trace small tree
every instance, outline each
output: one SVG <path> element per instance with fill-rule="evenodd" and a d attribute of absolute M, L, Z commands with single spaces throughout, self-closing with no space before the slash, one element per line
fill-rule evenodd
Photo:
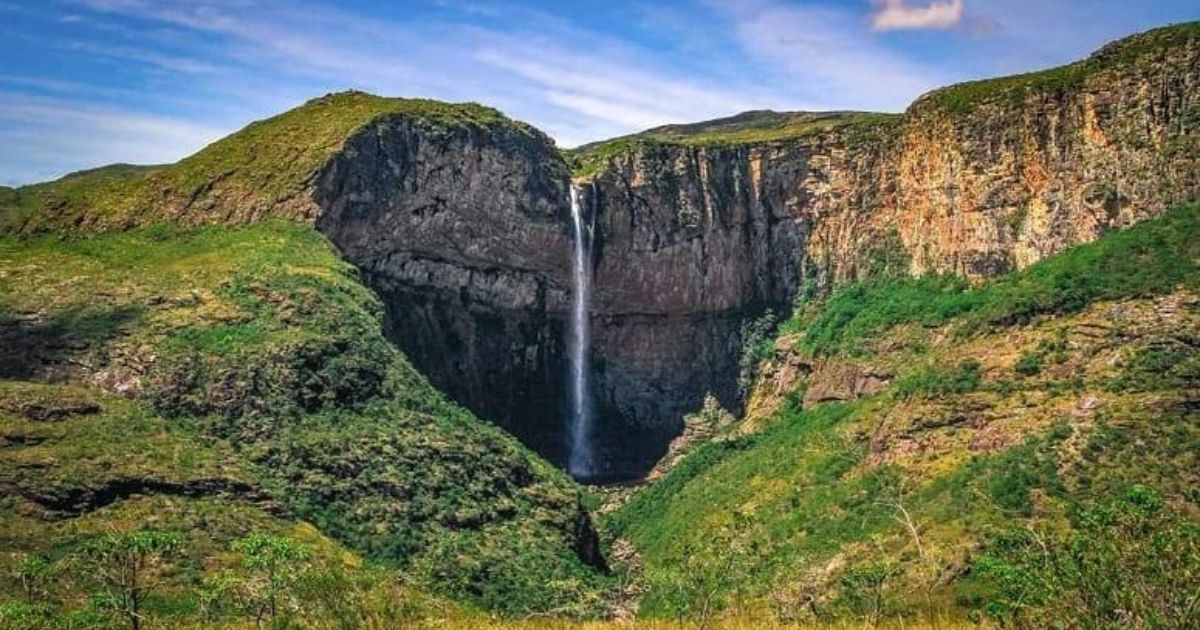
<path fill-rule="evenodd" d="M 107 533 L 85 543 L 81 548 L 79 554 L 86 575 L 97 581 L 102 590 L 101 594 L 107 605 L 126 618 L 132 630 L 140 630 L 142 622 L 141 608 L 147 595 L 158 585 L 155 579 L 156 569 L 163 559 L 177 550 L 181 544 L 181 537 L 177 533 L 148 530 L 143 530 L 130 533 Z"/>
<path fill-rule="evenodd" d="M 54 566 L 46 556 L 39 554 L 35 554 L 26 557 L 18 567 L 16 571 L 16 575 L 21 583 L 27 603 L 32 605 L 45 596 L 47 582 L 51 578 Z"/>
<path fill-rule="evenodd" d="M 244 585 L 244 594 L 254 615 L 256 623 L 260 628 L 265 618 L 273 623 L 279 614 L 280 599 L 288 593 L 310 555 L 307 549 L 295 541 L 287 537 L 264 534 L 252 534 L 233 543 L 233 549 L 242 555 L 242 564 L 250 573 Z"/>

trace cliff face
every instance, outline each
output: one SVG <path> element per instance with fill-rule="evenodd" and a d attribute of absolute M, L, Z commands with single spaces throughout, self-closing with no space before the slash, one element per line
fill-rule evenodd
<path fill-rule="evenodd" d="M 709 392 L 729 410 L 740 407 L 738 385 L 743 323 L 771 309 L 780 315 L 788 310 L 802 280 L 820 266 L 809 259 L 808 246 L 830 229 L 820 218 L 845 209 L 871 209 L 879 204 L 879 151 L 867 148 L 854 153 L 845 147 L 860 146 L 891 123 L 882 122 L 863 129 L 832 131 L 779 146 L 703 147 L 644 146 L 616 159 L 594 178 L 588 199 L 599 234 L 593 292 L 594 346 L 599 397 L 607 415 L 620 417 L 651 435 L 660 448 L 679 431 L 684 413 L 697 409 Z M 868 238 L 846 224 L 837 228 L 850 238 Z"/>
<path fill-rule="evenodd" d="M 1187 25 L 1138 36 L 1110 46 L 1079 64 L 1036 74 L 952 87 L 924 96 L 901 118 L 846 117 L 784 137 L 748 140 L 742 117 L 697 126 L 665 128 L 579 152 L 593 186 L 589 199 L 599 233 L 594 290 L 595 354 L 605 409 L 660 436 L 677 433 L 682 412 L 697 408 L 707 391 L 732 408 L 739 406 L 736 384 L 743 321 L 769 308 L 786 310 L 807 283 L 821 288 L 879 273 L 954 273 L 978 279 L 1025 267 L 1057 252 L 1157 214 L 1166 207 L 1200 198 L 1200 29 Z"/>
<path fill-rule="evenodd" d="M 513 128 L 432 127 L 402 116 L 378 120 L 350 139 L 343 150 L 319 175 L 314 196 L 323 211 L 317 225 L 349 259 L 361 268 L 385 304 L 389 335 L 437 386 L 482 416 L 503 425 L 545 455 L 562 460 L 562 412 L 565 405 L 564 315 L 569 297 L 568 172 L 548 138 Z"/>
<path fill-rule="evenodd" d="M 924 97 L 911 108 L 895 155 L 889 159 L 897 195 L 877 222 L 895 225 L 912 257 L 913 273 L 952 272 L 978 277 L 1026 266 L 1073 245 L 1094 240 L 1107 231 L 1156 215 L 1165 207 L 1200 197 L 1200 39 L 1194 26 L 1148 34 L 1111 45 L 1079 65 L 1030 76 L 948 88 Z"/>

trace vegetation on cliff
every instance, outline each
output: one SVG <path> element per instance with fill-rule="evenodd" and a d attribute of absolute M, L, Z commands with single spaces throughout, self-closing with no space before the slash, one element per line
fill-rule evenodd
<path fill-rule="evenodd" d="M 1154 63 L 1163 55 L 1175 49 L 1197 46 L 1200 42 L 1200 22 L 1191 22 L 1152 30 L 1109 44 L 1085 60 L 1056 68 L 1014 76 L 963 83 L 936 90 L 918 100 L 914 108 L 935 105 L 953 114 L 967 114 L 984 104 L 1010 101 L 1021 101 L 1031 95 L 1081 87 L 1087 81 L 1105 72 L 1116 69 L 1126 70 L 1144 63 Z"/>
<path fill-rule="evenodd" d="M 761 370 L 746 425 L 688 454 L 664 478 L 640 491 L 604 523 L 641 553 L 642 614 L 663 617 L 706 615 L 711 610 L 760 610 L 784 620 L 915 618 L 974 615 L 1017 625 L 1119 623 L 1124 617 L 1179 628 L 1194 613 L 1196 576 L 1200 574 L 1196 453 L 1200 453 L 1200 416 L 1194 411 L 1200 380 L 1200 288 L 1195 283 L 1200 206 L 1191 205 L 977 288 L 949 279 L 883 280 L 843 288 L 827 300 L 800 305 Z M 1124 539 L 1104 526 L 1106 522 L 1141 533 Z"/>
<path fill-rule="evenodd" d="M 607 166 L 611 159 L 639 150 L 663 146 L 706 147 L 731 147 L 792 141 L 829 133 L 838 133 L 860 139 L 870 138 L 899 120 L 897 115 L 863 112 L 794 112 L 752 111 L 725 118 L 689 124 L 667 125 L 638 133 L 582 146 L 563 152 L 576 177 L 591 177 Z"/>

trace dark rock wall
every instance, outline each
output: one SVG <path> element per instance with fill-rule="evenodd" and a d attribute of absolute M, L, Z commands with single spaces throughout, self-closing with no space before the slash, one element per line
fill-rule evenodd
<path fill-rule="evenodd" d="M 435 385 L 482 417 L 502 425 L 531 446 L 557 462 L 563 459 L 562 424 L 565 384 L 564 317 L 570 289 L 570 243 L 567 199 L 568 171 L 549 140 L 536 132 L 509 126 L 497 128 L 441 128 L 421 126 L 401 117 L 375 123 L 355 136 L 320 176 L 316 196 L 324 211 L 317 225 L 350 260 L 360 267 L 385 304 L 388 334 Z"/>

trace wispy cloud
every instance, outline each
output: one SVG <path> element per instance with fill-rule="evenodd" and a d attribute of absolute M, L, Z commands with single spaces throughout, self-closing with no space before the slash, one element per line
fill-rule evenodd
<path fill-rule="evenodd" d="M 915 96 L 945 82 L 945 76 L 938 70 L 895 54 L 863 34 L 865 29 L 858 14 L 845 10 L 813 5 L 797 5 L 774 0 L 752 0 L 718 5 L 732 21 L 742 45 L 763 63 L 799 83 L 798 92 L 805 97 L 804 109 L 829 109 L 848 108 L 893 111 L 903 109 Z"/>
<path fill-rule="evenodd" d="M 1124 0 L 968 0 L 912 0 L 680 0 L 666 4 L 641 0 L 610 0 L 604 3 L 546 3 L 533 0 L 421 0 L 344 3 L 323 0 L 60 0 L 38 3 L 1 0 L 0 60 L 34 58 L 38 63 L 0 68 L 0 144 L 19 149 L 0 152 L 0 180 L 25 182 L 108 161 L 176 160 L 218 136 L 329 91 L 356 88 L 387 95 L 483 102 L 539 127 L 567 147 L 666 123 L 695 121 L 752 109 L 857 109 L 899 111 L 924 91 L 953 81 L 1030 70 L 1073 59 L 1134 28 L 1196 16 L 1194 0 L 1159 0 L 1133 16 Z M 1078 22 L 1081 5 L 1093 20 Z M 949 33 L 922 32 L 917 29 L 948 29 Z"/>
<path fill-rule="evenodd" d="M 964 20 L 964 0 L 935 0 L 923 5 L 911 5 L 909 0 L 875 0 L 876 9 L 871 18 L 873 30 L 880 31 L 926 29 L 947 29 L 957 26 Z"/>
<path fill-rule="evenodd" d="M 187 5 L 146 0 L 78 0 L 83 6 L 102 13 L 115 14 L 209 33 L 222 39 L 225 60 L 259 68 L 277 82 L 285 75 L 299 76 L 330 89 L 353 87 L 389 94 L 427 96 L 451 100 L 477 100 L 504 107 L 510 114 L 536 122 L 567 146 L 665 123 L 705 118 L 763 106 L 769 90 L 749 83 L 722 84 L 678 77 L 668 68 L 656 67 L 651 54 L 616 39 L 581 29 L 553 15 L 536 9 L 509 10 L 506 17 L 514 19 L 502 29 L 484 25 L 386 20 L 318 5 L 237 0 L 198 0 Z M 498 14 L 486 4 L 438 2 L 441 7 L 490 20 Z"/>
<path fill-rule="evenodd" d="M 0 175 L 0 184 L 11 185 L 49 179 L 71 171 L 114 162 L 157 163 L 173 161 L 219 138 L 225 131 L 172 118 L 119 109 L 82 106 L 68 101 L 0 92 L 0 146 L 6 146 L 6 153 L 21 158 L 13 161 L 4 160 Z"/>

